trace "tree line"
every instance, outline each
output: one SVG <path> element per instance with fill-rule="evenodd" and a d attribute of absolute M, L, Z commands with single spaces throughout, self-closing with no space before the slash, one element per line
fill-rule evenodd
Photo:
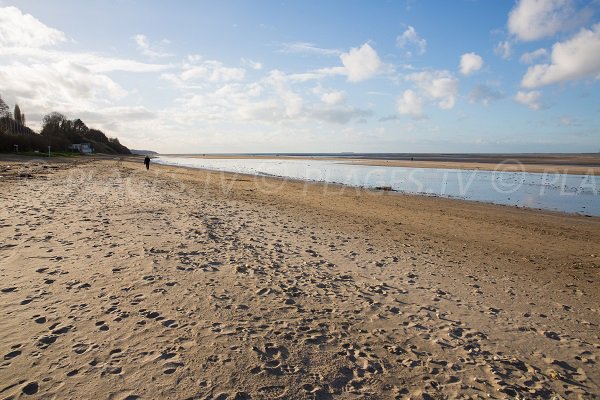
<path fill-rule="evenodd" d="M 0 152 L 11 152 L 16 150 L 18 145 L 18 151 L 35 151 L 46 152 L 50 145 L 53 151 L 62 152 L 69 152 L 71 144 L 89 143 L 95 152 L 111 154 L 130 154 L 129 149 L 120 143 L 118 138 L 109 138 L 100 130 L 88 127 L 81 119 L 70 120 L 63 114 L 56 112 L 52 112 L 43 117 L 42 130 L 38 133 L 27 127 L 25 117 L 17 103 L 12 114 L 9 107 L 0 96 Z"/>

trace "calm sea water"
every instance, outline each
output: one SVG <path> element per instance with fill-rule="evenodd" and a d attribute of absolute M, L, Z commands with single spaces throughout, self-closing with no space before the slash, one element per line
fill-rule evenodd
<path fill-rule="evenodd" d="M 600 176 L 559 174 L 445 169 L 369 166 L 348 164 L 339 161 L 295 159 L 212 159 L 161 156 L 153 160 L 158 163 L 170 165 L 246 174 L 281 177 L 310 181 L 334 183 L 369 188 L 388 186 L 399 192 L 437 196 L 523 207 L 544 209 L 589 215 L 600 216 Z"/>

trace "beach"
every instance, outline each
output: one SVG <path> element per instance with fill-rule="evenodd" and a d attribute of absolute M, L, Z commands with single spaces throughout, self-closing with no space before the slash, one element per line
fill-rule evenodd
<path fill-rule="evenodd" d="M 146 172 L 141 159 L 125 158 L 79 159 L 49 162 L 17 158 L 0 160 L 0 358 L 0 398 L 117 399 L 354 399 L 539 398 L 590 399 L 600 397 L 600 246 L 600 218 L 358 188 L 154 165 Z"/>

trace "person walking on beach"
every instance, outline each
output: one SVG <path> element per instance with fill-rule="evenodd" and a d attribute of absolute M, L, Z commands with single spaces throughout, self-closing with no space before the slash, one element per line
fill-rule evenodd
<path fill-rule="evenodd" d="M 144 163 L 146 167 L 147 170 L 149 170 L 150 160 L 149 156 L 147 154 L 144 160 Z"/>

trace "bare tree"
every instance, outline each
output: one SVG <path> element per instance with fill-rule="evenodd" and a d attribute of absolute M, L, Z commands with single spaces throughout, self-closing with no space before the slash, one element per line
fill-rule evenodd
<path fill-rule="evenodd" d="M 22 125 L 22 117 L 21 113 L 20 108 L 17 103 L 16 105 L 15 103 L 14 111 L 13 113 L 15 121 Z"/>
<path fill-rule="evenodd" d="M 4 101 L 0 95 L 0 118 L 3 117 L 9 117 L 10 115 L 9 108 L 7 104 Z"/>
<path fill-rule="evenodd" d="M 10 113 L 8 105 L 5 103 L 1 96 L 0 97 L 0 131 L 4 131 L 8 132 L 9 130 L 9 126 L 8 128 L 9 123 Z"/>

